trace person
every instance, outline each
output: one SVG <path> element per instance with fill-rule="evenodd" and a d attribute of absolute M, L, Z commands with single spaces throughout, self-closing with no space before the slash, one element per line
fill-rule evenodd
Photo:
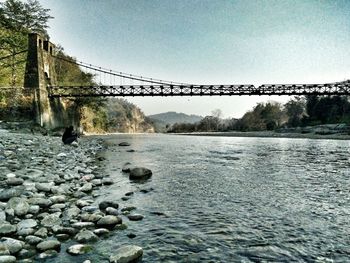
<path fill-rule="evenodd" d="M 77 133 L 74 131 L 73 126 L 70 126 L 66 128 L 65 131 L 62 136 L 62 140 L 64 144 L 70 144 L 75 141 L 77 141 L 77 137 L 78 137 Z"/>

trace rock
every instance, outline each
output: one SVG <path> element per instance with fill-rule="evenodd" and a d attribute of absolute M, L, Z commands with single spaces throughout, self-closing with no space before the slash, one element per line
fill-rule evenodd
<path fill-rule="evenodd" d="M 16 262 L 16 257 L 14 256 L 7 255 L 4 255 L 0 256 L 0 263 L 11 263 Z"/>
<path fill-rule="evenodd" d="M 130 196 L 134 194 L 134 192 L 128 192 L 124 195 L 126 196 Z"/>
<path fill-rule="evenodd" d="M 23 259 L 24 258 L 28 258 L 32 257 L 36 255 L 36 250 L 34 249 L 22 249 L 22 250 L 18 252 L 18 257 Z M 23 262 L 22 260 L 21 262 Z"/>
<path fill-rule="evenodd" d="M 144 217 L 143 215 L 137 214 L 132 214 L 131 216 L 131 214 L 127 216 L 130 221 L 139 221 L 143 219 Z"/>
<path fill-rule="evenodd" d="M 28 213 L 29 208 L 29 204 L 27 203 L 26 199 L 17 197 L 12 197 L 8 202 L 7 204 L 7 208 L 13 209 L 16 216 L 22 216 Z"/>
<path fill-rule="evenodd" d="M 1 210 L 0 211 L 0 223 L 4 221 L 6 221 L 6 215 L 5 211 Z"/>
<path fill-rule="evenodd" d="M 62 221 L 57 214 L 50 214 L 46 216 L 42 219 L 41 224 L 42 226 L 47 227 L 52 227 L 56 225 L 60 225 L 62 222 Z"/>
<path fill-rule="evenodd" d="M 56 211 L 60 211 L 66 207 L 66 204 L 62 203 L 56 203 L 58 204 L 51 205 L 50 208 L 50 212 Z"/>
<path fill-rule="evenodd" d="M 132 164 L 128 162 L 124 164 L 122 168 L 122 172 L 129 173 L 132 168 L 134 168 L 134 166 L 130 165 Z"/>
<path fill-rule="evenodd" d="M 25 229 L 18 230 L 16 234 L 19 236 L 25 237 L 26 236 L 31 235 L 36 231 L 32 228 L 23 228 Z"/>
<path fill-rule="evenodd" d="M 81 210 L 77 207 L 72 207 L 68 209 L 63 212 L 63 219 L 66 220 L 70 220 L 78 216 L 79 215 Z"/>
<path fill-rule="evenodd" d="M 112 179 L 109 177 L 104 178 L 102 180 L 102 184 L 105 185 L 112 185 L 114 183 Z"/>
<path fill-rule="evenodd" d="M 110 231 L 107 229 L 103 228 L 99 228 L 97 229 L 96 229 L 92 232 L 96 235 L 99 236 L 108 234 Z"/>
<path fill-rule="evenodd" d="M 93 200 L 79 200 L 76 202 L 76 206 L 81 208 L 85 206 L 88 206 L 93 203 Z"/>
<path fill-rule="evenodd" d="M 115 263 L 124 263 L 135 262 L 136 260 L 140 260 L 143 254 L 143 250 L 141 247 L 133 245 L 127 245 L 117 249 L 114 253 L 114 255 L 110 256 L 110 262 Z"/>
<path fill-rule="evenodd" d="M 28 213 L 32 214 L 36 214 L 39 213 L 40 209 L 40 206 L 38 205 L 31 205 L 29 208 Z"/>
<path fill-rule="evenodd" d="M 17 229 L 20 230 L 28 228 L 35 228 L 37 226 L 37 222 L 35 220 L 31 219 L 28 219 L 20 221 L 17 225 Z"/>
<path fill-rule="evenodd" d="M 112 207 L 107 207 L 106 210 L 106 214 L 108 215 L 112 215 L 117 216 L 119 214 L 117 209 L 116 209 Z"/>
<path fill-rule="evenodd" d="M 96 206 L 86 206 L 82 208 L 82 211 L 85 212 L 90 212 L 88 213 L 94 212 L 98 210 L 98 207 Z"/>
<path fill-rule="evenodd" d="M 84 243 L 96 241 L 98 240 L 98 236 L 95 235 L 92 231 L 86 230 L 82 230 L 82 231 L 78 233 L 75 237 L 76 240 L 81 243 Z"/>
<path fill-rule="evenodd" d="M 89 222 L 96 222 L 100 220 L 103 216 L 103 215 L 96 213 L 93 214 L 85 213 L 86 214 L 82 214 L 80 218 L 81 218 L 82 221 Z"/>
<path fill-rule="evenodd" d="M 79 222 L 72 224 L 72 227 L 80 229 L 92 227 L 93 227 L 96 225 L 92 222 Z"/>
<path fill-rule="evenodd" d="M 39 254 L 37 257 L 39 260 L 51 258 L 55 257 L 59 254 L 58 253 L 56 250 L 48 250 L 44 252 Z"/>
<path fill-rule="evenodd" d="M 10 253 L 10 254 L 14 254 L 18 252 L 23 248 L 24 242 L 15 239 L 9 238 L 1 238 L 1 243 L 7 247 Z"/>
<path fill-rule="evenodd" d="M 130 199 L 130 197 L 125 196 L 121 198 L 122 201 L 126 201 Z"/>
<path fill-rule="evenodd" d="M 64 203 L 66 201 L 66 197 L 63 195 L 56 195 L 49 198 L 49 200 L 53 203 L 51 204 Z"/>
<path fill-rule="evenodd" d="M 128 233 L 127 236 L 128 238 L 132 239 L 136 237 L 136 234 L 132 233 Z"/>
<path fill-rule="evenodd" d="M 144 180 L 150 178 L 152 175 L 152 171 L 149 169 L 141 167 L 137 167 L 130 170 L 129 179 L 132 180 Z"/>
<path fill-rule="evenodd" d="M 8 248 L 5 244 L 0 243 L 0 255 L 10 255 L 10 252 Z"/>
<path fill-rule="evenodd" d="M 88 245 L 80 244 L 70 246 L 67 250 L 67 254 L 68 253 L 72 255 L 80 255 L 85 254 L 93 250 L 92 246 Z"/>
<path fill-rule="evenodd" d="M 65 241 L 69 239 L 71 237 L 67 234 L 57 234 L 56 237 L 59 241 Z"/>
<path fill-rule="evenodd" d="M 28 200 L 31 205 L 38 205 L 43 208 L 46 208 L 52 205 L 52 202 L 48 199 L 37 197 L 33 197 L 35 198 L 31 198 Z"/>
<path fill-rule="evenodd" d="M 17 229 L 16 226 L 9 224 L 11 223 L 5 222 L 7 223 L 0 223 L 0 236 L 9 236 L 15 233 Z"/>
<path fill-rule="evenodd" d="M 37 231 L 34 233 L 34 235 L 42 238 L 46 238 L 48 234 L 48 232 L 46 228 L 43 227 L 41 228 Z"/>
<path fill-rule="evenodd" d="M 37 183 L 36 182 L 35 187 L 38 191 L 46 192 L 50 192 L 51 190 L 52 184 L 48 183 Z"/>
<path fill-rule="evenodd" d="M 124 146 L 130 146 L 131 144 L 127 142 L 122 142 L 117 145 L 122 146 L 126 147 Z"/>
<path fill-rule="evenodd" d="M 61 243 L 57 240 L 45 240 L 47 241 L 43 241 L 37 244 L 36 248 L 40 251 L 52 250 L 56 250 L 59 251 L 61 246 Z"/>
<path fill-rule="evenodd" d="M 79 190 L 83 192 L 88 192 L 92 191 L 92 187 L 93 187 L 92 183 L 85 183 Z"/>
<path fill-rule="evenodd" d="M 99 226 L 100 226 L 108 228 L 113 228 L 116 224 L 120 224 L 122 223 L 122 219 L 118 217 L 112 215 L 108 215 L 103 217 L 97 222 L 98 227 Z"/>
<path fill-rule="evenodd" d="M 135 150 L 133 149 L 128 149 L 130 150 L 126 150 L 126 152 L 135 152 Z"/>
<path fill-rule="evenodd" d="M 94 179 L 90 182 L 94 185 L 97 186 L 101 186 L 102 184 L 102 180 L 100 179 Z"/>
<path fill-rule="evenodd" d="M 120 208 L 119 207 L 119 204 L 115 201 L 101 201 L 103 202 L 99 203 L 99 207 L 101 210 L 105 210 L 108 207 L 112 207 L 116 209 Z"/>
<path fill-rule="evenodd" d="M 24 181 L 22 178 L 12 177 L 11 177 L 7 179 L 6 182 L 8 186 L 15 186 L 22 185 Z"/>
<path fill-rule="evenodd" d="M 130 207 L 125 207 L 120 210 L 123 212 L 127 212 L 125 211 L 129 212 L 133 210 L 137 209 L 137 208 L 133 206 L 128 206 Z"/>
<path fill-rule="evenodd" d="M 43 241 L 43 239 L 39 237 L 33 235 L 29 235 L 25 237 L 25 241 L 29 244 L 32 245 L 36 245 L 41 242 Z"/>
<path fill-rule="evenodd" d="M 57 234 L 66 234 L 70 236 L 76 235 L 78 231 L 77 229 L 72 227 L 67 227 L 57 226 L 53 228 L 53 231 Z"/>
<path fill-rule="evenodd" d="M 126 224 L 118 224 L 120 225 L 116 225 L 114 229 L 115 230 L 122 230 L 120 231 L 127 229 L 128 228 Z"/>

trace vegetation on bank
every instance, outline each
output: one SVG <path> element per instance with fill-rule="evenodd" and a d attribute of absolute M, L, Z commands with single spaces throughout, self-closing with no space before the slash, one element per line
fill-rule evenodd
<path fill-rule="evenodd" d="M 50 9 L 46 9 L 42 7 L 38 0 L 28 0 L 24 2 L 17 0 L 7 0 L 0 4 L 0 119 L 12 121 L 17 120 L 31 120 L 33 115 L 32 102 L 31 97 L 25 94 L 23 89 L 24 81 L 25 66 L 27 57 L 27 52 L 21 52 L 28 49 L 28 33 L 34 32 L 49 37 L 46 30 L 48 27 L 49 20 L 54 18 L 49 14 Z M 96 98 L 82 98 L 71 100 L 65 99 L 63 101 L 70 114 L 83 129 L 88 132 L 141 132 L 146 131 L 150 132 L 154 131 L 153 126 L 147 120 L 139 108 L 125 100 L 119 99 L 107 99 L 95 97 Z M 58 56 L 65 58 L 66 60 L 55 59 L 55 67 L 58 85 L 92 85 L 96 84 L 94 80 L 95 75 L 82 71 L 77 64 L 66 62 L 70 60 L 75 62 L 75 59 L 65 54 L 63 47 L 58 46 L 56 51 Z"/>
<path fill-rule="evenodd" d="M 221 119 L 219 114 L 214 114 L 207 116 L 199 122 L 191 124 L 187 123 L 177 123 L 171 126 L 168 132 L 182 133 L 183 132 L 200 132 L 219 131 L 223 132 L 228 131 L 259 131 L 274 130 L 282 128 L 287 128 L 302 127 L 326 124 L 344 123 L 350 125 L 350 104 L 348 96 L 307 96 L 305 97 L 296 97 L 292 99 L 285 104 L 274 102 L 259 103 L 250 111 L 244 114 L 242 118 L 238 119 Z"/>

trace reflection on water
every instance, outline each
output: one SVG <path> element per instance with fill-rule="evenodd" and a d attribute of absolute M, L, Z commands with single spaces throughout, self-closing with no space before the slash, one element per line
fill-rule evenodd
<path fill-rule="evenodd" d="M 142 222 L 130 222 L 125 219 L 129 229 L 114 233 L 110 238 L 99 242 L 96 246 L 101 259 L 114 247 L 118 247 L 123 244 L 136 244 L 144 247 L 144 262 L 292 262 L 344 262 L 350 259 L 350 146 L 349 141 L 293 139 L 201 137 L 154 135 L 118 135 L 110 138 L 111 142 L 129 141 L 136 152 L 127 154 L 126 148 L 116 146 L 109 149 L 107 171 L 111 173 L 116 183 L 103 191 L 99 200 L 109 198 L 120 199 L 128 190 L 136 193 L 126 202 L 120 201 L 121 206 L 132 205 L 138 207 L 137 212 L 146 216 Z M 129 182 L 127 175 L 120 172 L 125 161 L 152 169 L 153 173 L 152 179 L 141 185 Z M 126 237 L 130 232 L 137 235 L 133 240 Z M 154 188 L 145 194 L 139 190 Z"/>

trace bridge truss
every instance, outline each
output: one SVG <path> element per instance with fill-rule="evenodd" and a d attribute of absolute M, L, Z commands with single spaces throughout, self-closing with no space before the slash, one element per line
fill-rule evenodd
<path fill-rule="evenodd" d="M 48 96 L 52 98 L 61 97 L 87 97 L 112 96 L 121 97 L 156 96 L 160 97 L 173 96 L 214 96 L 275 95 L 350 95 L 350 80 L 346 81 L 324 84 L 267 84 L 256 87 L 252 85 L 196 85 L 150 78 L 111 70 L 96 66 L 87 63 L 60 57 L 55 58 L 75 64 L 95 76 L 99 76 L 100 84 L 88 85 L 76 85 L 48 86 Z M 107 80 L 105 79 L 114 80 L 113 85 L 102 85 L 102 79 Z M 115 86 L 115 78 L 120 79 L 120 84 Z M 130 81 L 129 85 L 122 84 L 126 81 Z"/>
<path fill-rule="evenodd" d="M 316 84 L 312 85 L 308 84 L 293 84 L 287 85 L 283 84 L 279 85 L 274 84 L 270 85 L 262 85 L 256 88 L 254 85 L 136 85 L 98 86 L 56 86 L 48 87 L 48 93 L 50 98 L 61 97 L 86 97 L 111 96 L 126 97 L 149 96 L 158 96 L 162 97 L 171 96 L 218 96 L 267 95 L 346 95 L 350 95 L 350 81 L 345 82 L 328 84 Z"/>

